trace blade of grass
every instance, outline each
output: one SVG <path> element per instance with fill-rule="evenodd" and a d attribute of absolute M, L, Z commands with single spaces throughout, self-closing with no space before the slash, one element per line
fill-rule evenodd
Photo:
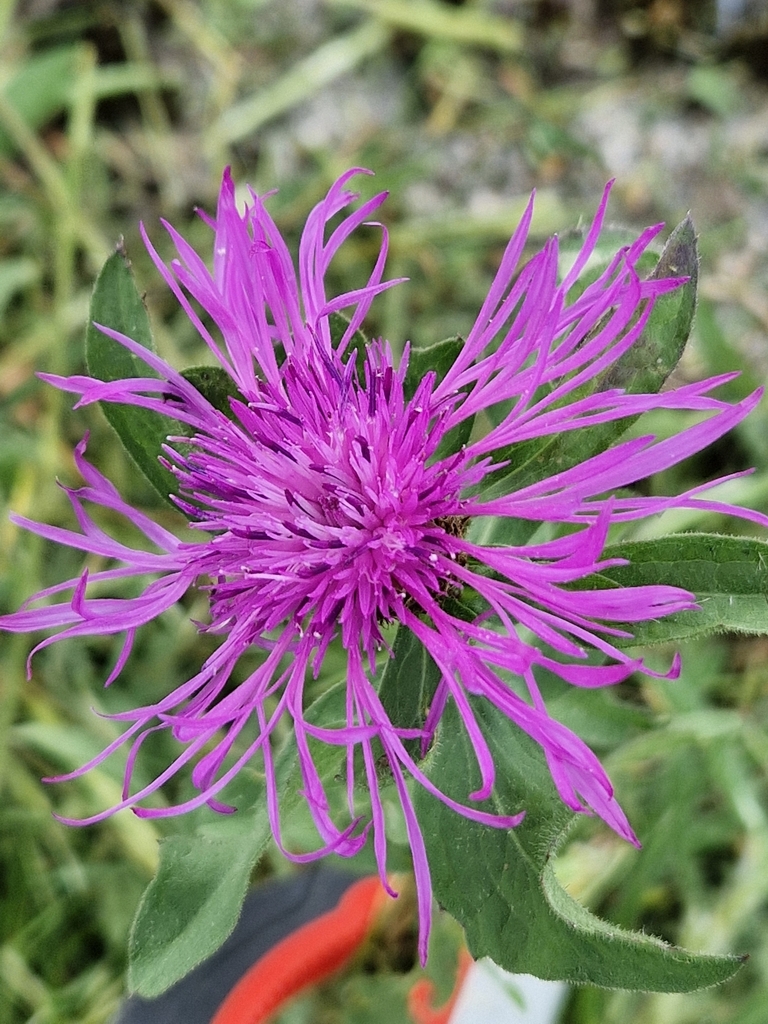
<path fill-rule="evenodd" d="M 394 28 L 424 35 L 431 38 L 440 38 L 470 45 L 478 45 L 504 53 L 522 53 L 525 38 L 521 25 L 514 20 L 465 8 L 452 7 L 432 0 L 327 0 L 330 6 L 352 8 L 372 15 Z"/>
<path fill-rule="evenodd" d="M 220 117 L 211 134 L 210 147 L 214 153 L 216 146 L 234 143 L 253 133 L 266 122 L 284 113 L 313 96 L 324 86 L 355 69 L 359 64 L 384 48 L 390 37 L 390 31 L 377 21 L 366 21 L 359 27 L 345 35 L 336 37 L 319 47 L 309 56 L 297 64 L 272 84 L 235 104 Z"/>
<path fill-rule="evenodd" d="M 0 122 L 30 165 L 41 185 L 51 208 L 70 222 L 72 230 L 84 248 L 95 272 L 103 264 L 111 249 L 101 233 L 83 209 L 77 209 L 62 170 L 37 136 L 29 127 L 13 105 L 0 90 Z"/>

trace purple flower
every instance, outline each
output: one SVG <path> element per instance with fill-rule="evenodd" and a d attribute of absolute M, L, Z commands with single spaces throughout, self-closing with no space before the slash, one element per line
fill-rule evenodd
<path fill-rule="evenodd" d="M 487 699 L 542 746 L 561 799 L 574 811 L 595 812 L 626 840 L 637 842 L 600 762 L 579 738 L 548 715 L 535 680 L 537 667 L 548 669 L 576 687 L 617 684 L 643 666 L 613 643 L 628 634 L 614 624 L 646 621 L 696 607 L 693 595 L 670 585 L 574 591 L 567 586 L 614 563 L 600 560 L 610 524 L 640 519 L 674 506 L 735 512 L 692 491 L 675 498 L 628 496 L 624 488 L 697 452 L 739 423 L 759 400 L 758 392 L 734 407 L 711 396 L 731 374 L 651 396 L 584 388 L 639 340 L 657 297 L 681 284 L 680 279 L 640 280 L 636 263 L 660 227 L 649 228 L 582 291 L 573 289 L 594 250 L 608 199 L 608 187 L 574 265 L 558 285 L 556 237 L 518 270 L 532 215 L 532 201 L 509 244 L 487 298 L 453 365 L 440 381 L 432 371 L 407 395 L 408 348 L 398 364 L 384 340 L 357 351 L 351 343 L 375 296 L 396 282 L 383 280 L 387 232 L 366 287 L 328 299 L 324 277 L 338 248 L 386 199 L 382 192 L 329 228 L 328 224 L 357 197 L 345 189 L 354 169 L 337 181 L 308 217 L 300 245 L 298 281 L 286 245 L 258 195 L 239 213 L 230 174 L 225 174 L 214 221 L 213 272 L 168 224 L 179 257 L 167 268 L 144 237 L 159 271 L 234 384 L 230 411 L 218 410 L 178 372 L 130 338 L 100 327 L 160 375 L 106 383 L 84 376 L 43 378 L 81 396 L 78 405 L 101 401 L 140 406 L 171 415 L 188 427 L 188 436 L 168 438 L 164 458 L 180 484 L 179 506 L 189 522 L 179 538 L 124 501 L 108 480 L 85 460 L 85 440 L 74 454 L 86 486 L 67 490 L 80 530 L 67 530 L 12 517 L 42 537 L 112 560 L 113 567 L 76 578 L 37 594 L 23 609 L 0 620 L 9 631 L 55 630 L 34 649 L 71 636 L 122 633 L 126 643 L 107 684 L 122 672 L 138 629 L 197 587 L 208 595 L 210 620 L 203 628 L 222 640 L 195 676 L 151 705 L 112 716 L 127 723 L 122 736 L 68 779 L 87 771 L 129 742 L 123 801 L 88 820 L 93 823 L 126 806 L 147 817 L 175 814 L 206 804 L 224 811 L 216 795 L 258 751 L 263 758 L 270 823 L 279 844 L 281 831 L 270 738 L 280 718 L 290 714 L 303 778 L 303 792 L 321 839 L 320 850 L 296 858 L 355 854 L 367 839 L 354 798 L 354 774 L 362 772 L 370 795 L 374 845 L 382 880 L 387 879 L 384 817 L 378 782 L 382 749 L 403 808 L 419 892 L 422 959 L 426 954 L 431 898 L 429 867 L 406 780 L 410 777 L 460 813 L 495 827 L 514 827 L 523 816 L 498 817 L 474 808 L 494 787 L 494 763 L 468 698 Z M 657 408 L 703 411 L 711 415 L 667 440 L 639 436 L 510 493 L 484 498 L 481 484 L 511 445 L 633 416 Z M 432 656 L 441 677 L 421 729 L 393 725 L 379 698 L 375 679 L 390 656 L 386 627 L 397 622 L 412 632 Z M 438 791 L 421 769 L 408 740 L 419 739 L 426 754 L 448 700 L 453 699 L 475 750 L 482 783 L 464 807 Z M 303 711 L 306 682 L 318 672 L 332 642 L 347 653 L 346 723 L 335 730 L 310 723 Z M 489 516 L 573 526 L 560 537 L 507 547 L 474 542 L 469 523 Z M 334 821 L 309 740 L 346 747 L 349 818 Z M 145 736 L 169 728 L 180 747 L 177 759 L 152 783 L 132 793 L 131 771 Z M 187 764 L 199 795 L 172 808 L 144 808 L 141 802 Z M 122 514 L 147 540 L 141 551 L 112 538 L 88 516 L 88 503 Z M 438 450 L 449 431 L 492 409 L 502 410 L 452 455 Z M 139 597 L 91 597 L 91 586 L 131 577 L 143 582 Z M 263 662 L 235 687 L 229 682 L 240 657 L 255 646 L 264 650 Z M 345 309 L 351 320 L 339 344 L 333 342 L 328 317 Z M 477 615 L 458 617 L 454 595 L 470 594 Z M 208 331 L 189 298 L 201 306 L 218 328 L 223 345 Z M 528 690 L 526 700 L 503 679 L 510 673 Z M 605 656 L 604 665 L 586 663 L 594 650 Z"/>

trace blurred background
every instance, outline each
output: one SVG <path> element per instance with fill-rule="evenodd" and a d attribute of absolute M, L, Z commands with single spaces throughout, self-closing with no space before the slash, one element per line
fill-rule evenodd
<path fill-rule="evenodd" d="M 338 174 L 350 166 L 370 167 L 377 178 L 360 180 L 364 194 L 391 189 L 383 215 L 391 233 L 390 275 L 411 278 L 376 302 L 367 331 L 401 343 L 429 344 L 470 327 L 531 188 L 538 189 L 533 241 L 556 231 L 566 238 L 592 215 L 606 179 L 617 177 L 608 218 L 618 229 L 665 220 L 670 228 L 691 210 L 701 244 L 700 304 L 693 337 L 677 375 L 683 380 L 741 368 L 726 397 L 736 400 L 766 380 L 768 364 L 768 2 L 760 0 L 0 0 L 0 562 L 0 611 L 14 610 L 30 593 L 80 572 L 80 559 L 10 525 L 6 510 L 69 526 L 72 511 L 55 481 L 77 483 L 71 448 L 89 430 L 89 453 L 131 500 L 173 526 L 174 519 L 122 452 L 98 408 L 71 412 L 71 399 L 36 380 L 34 372 L 80 373 L 89 296 L 95 275 L 122 235 L 152 314 L 158 349 L 179 368 L 201 362 L 200 341 L 155 272 L 138 237 L 141 220 L 164 256 L 171 250 L 158 218 L 167 217 L 208 259 L 211 235 L 193 208 L 213 211 L 223 166 L 260 191 L 279 187 L 269 207 L 295 251 L 304 217 Z M 768 1019 L 768 641 L 724 635 L 685 648 L 683 678 L 675 684 L 642 678 L 624 685 L 607 701 L 584 704 L 566 694 L 554 712 L 582 735 L 605 761 L 644 848 L 639 854 L 591 822 L 582 823 L 559 860 L 559 875 L 577 897 L 608 919 L 708 952 L 750 952 L 747 968 L 722 988 L 680 997 L 573 990 L 560 1017 L 566 1024 L 764 1024 Z M 66 786 L 43 786 L 40 777 L 81 765 L 113 736 L 112 724 L 91 712 L 129 707 L 185 679 L 210 649 L 189 623 L 193 603 L 147 628 L 118 684 L 105 693 L 101 685 L 118 651 L 109 638 L 53 646 L 36 657 L 31 682 L 24 678 L 30 638 L 0 635 L 0 1021 L 10 1024 L 103 1024 L 123 997 L 128 928 L 142 891 L 155 870 L 161 825 L 126 814 L 82 831 L 57 824 L 51 811 L 82 817 L 118 799 L 121 769 L 110 766 Z M 757 474 L 733 485 L 727 497 L 768 511 L 768 417 L 764 408 L 721 444 L 647 486 L 669 491 L 752 465 Z M 347 978 L 322 1012 L 305 1002 L 293 1021 L 374 1021 L 363 980 Z M 362 236 L 348 245 L 331 270 L 332 287 L 353 287 L 367 276 L 376 240 Z M 679 529 L 732 529 L 717 517 L 686 514 L 664 524 Z M 287 869 L 272 853 L 257 868 L 261 878 Z"/>

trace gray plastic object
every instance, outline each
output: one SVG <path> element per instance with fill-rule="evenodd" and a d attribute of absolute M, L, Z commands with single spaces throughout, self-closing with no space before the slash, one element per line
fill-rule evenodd
<path fill-rule="evenodd" d="M 246 898 L 240 918 L 233 932 L 219 950 L 159 997 L 150 1000 L 135 996 L 128 997 L 111 1024 L 208 1024 L 228 993 L 255 962 L 276 944 L 306 923 L 318 917 L 336 905 L 344 892 L 360 876 L 319 868 L 311 868 L 287 879 L 267 882 L 252 891 Z"/>

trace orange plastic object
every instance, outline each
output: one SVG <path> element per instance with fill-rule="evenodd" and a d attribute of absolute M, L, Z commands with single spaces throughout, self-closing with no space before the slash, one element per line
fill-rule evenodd
<path fill-rule="evenodd" d="M 229 993 L 214 1015 L 211 1024 L 264 1024 L 283 1004 L 306 988 L 325 979 L 347 964 L 365 940 L 380 909 L 388 898 L 377 876 L 368 876 L 351 885 L 333 909 L 302 926 L 274 946 L 250 968 Z"/>
<path fill-rule="evenodd" d="M 414 1024 L 448 1024 L 465 979 L 470 967 L 474 961 L 468 951 L 464 948 L 460 951 L 454 988 L 447 1002 L 439 1010 L 433 1007 L 432 1002 L 435 992 L 435 987 L 431 980 L 423 978 L 416 982 L 410 991 L 407 1004 L 409 1013 Z"/>

